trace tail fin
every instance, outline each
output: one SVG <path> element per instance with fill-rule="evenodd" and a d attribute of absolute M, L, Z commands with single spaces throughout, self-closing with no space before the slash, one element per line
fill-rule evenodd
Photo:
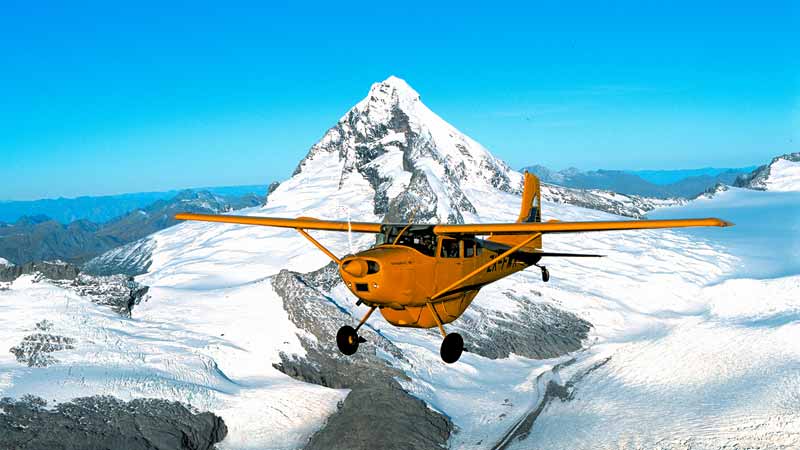
<path fill-rule="evenodd" d="M 541 195 L 539 179 L 534 175 L 526 171 L 524 174 L 524 188 L 522 196 L 522 201 L 518 223 L 522 223 L 541 222 Z"/>
<path fill-rule="evenodd" d="M 541 222 L 541 192 L 539 179 L 534 175 L 526 171 L 524 174 L 524 185 L 520 213 L 516 223 L 522 223 Z M 527 236 L 521 235 L 494 235 L 489 237 L 490 241 L 496 242 L 513 246 L 525 240 Z M 526 245 L 525 248 L 532 249 L 542 249 L 542 237 L 539 236 Z"/>

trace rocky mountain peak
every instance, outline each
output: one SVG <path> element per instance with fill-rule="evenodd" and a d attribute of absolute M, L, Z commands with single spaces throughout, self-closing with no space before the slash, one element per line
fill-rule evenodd
<path fill-rule="evenodd" d="M 373 84 L 367 96 L 343 115 L 311 149 L 293 174 L 300 177 L 313 173 L 338 174 L 340 191 L 365 180 L 373 190 L 367 195 L 374 204 L 373 213 L 389 222 L 405 222 L 413 214 L 417 222 L 464 223 L 464 214 L 477 214 L 467 192 L 468 188 L 474 192 L 494 189 L 509 192 L 520 192 L 522 176 L 495 157 L 484 147 L 459 131 L 436 114 L 421 102 L 419 94 L 402 79 L 392 76 L 383 81 Z M 275 193 L 280 197 L 281 188 Z"/>
<path fill-rule="evenodd" d="M 369 93 L 356 107 L 360 109 L 375 110 L 391 110 L 392 108 L 399 107 L 403 109 L 413 109 L 415 103 L 420 101 L 420 94 L 410 86 L 406 81 L 394 76 L 390 76 L 385 81 L 374 83 L 371 87 Z"/>

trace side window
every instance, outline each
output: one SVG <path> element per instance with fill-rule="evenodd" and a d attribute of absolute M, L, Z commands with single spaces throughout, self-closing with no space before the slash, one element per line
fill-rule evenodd
<path fill-rule="evenodd" d="M 467 239 L 463 240 L 464 252 L 464 257 L 473 257 L 475 254 L 475 242 L 471 240 Z"/>
<path fill-rule="evenodd" d="M 481 255 L 482 251 L 482 248 L 481 241 L 476 241 L 475 244 L 475 255 L 477 256 Z"/>
<path fill-rule="evenodd" d="M 441 249 L 440 256 L 444 258 L 459 258 L 459 241 L 454 239 L 446 238 L 442 238 L 441 244 Z"/>

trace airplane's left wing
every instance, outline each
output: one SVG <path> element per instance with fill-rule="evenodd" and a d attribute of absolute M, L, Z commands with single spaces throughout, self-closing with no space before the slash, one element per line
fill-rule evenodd
<path fill-rule="evenodd" d="M 382 224 L 378 223 L 358 222 L 334 221 L 319 220 L 312 218 L 303 217 L 294 219 L 250 216 L 216 215 L 184 213 L 180 213 L 174 217 L 178 220 L 201 221 L 237 224 L 266 226 L 308 230 L 321 230 L 345 232 L 380 233 Z"/>

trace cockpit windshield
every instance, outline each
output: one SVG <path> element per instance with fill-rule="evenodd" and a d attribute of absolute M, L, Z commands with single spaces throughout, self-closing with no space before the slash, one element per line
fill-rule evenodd
<path fill-rule="evenodd" d="M 377 235 L 376 245 L 387 244 L 392 244 L 405 246 L 413 248 L 425 255 L 433 257 L 436 251 L 436 237 L 433 231 L 433 226 L 425 225 L 414 225 L 410 226 L 404 231 L 405 225 L 385 225 L 383 233 Z"/>

